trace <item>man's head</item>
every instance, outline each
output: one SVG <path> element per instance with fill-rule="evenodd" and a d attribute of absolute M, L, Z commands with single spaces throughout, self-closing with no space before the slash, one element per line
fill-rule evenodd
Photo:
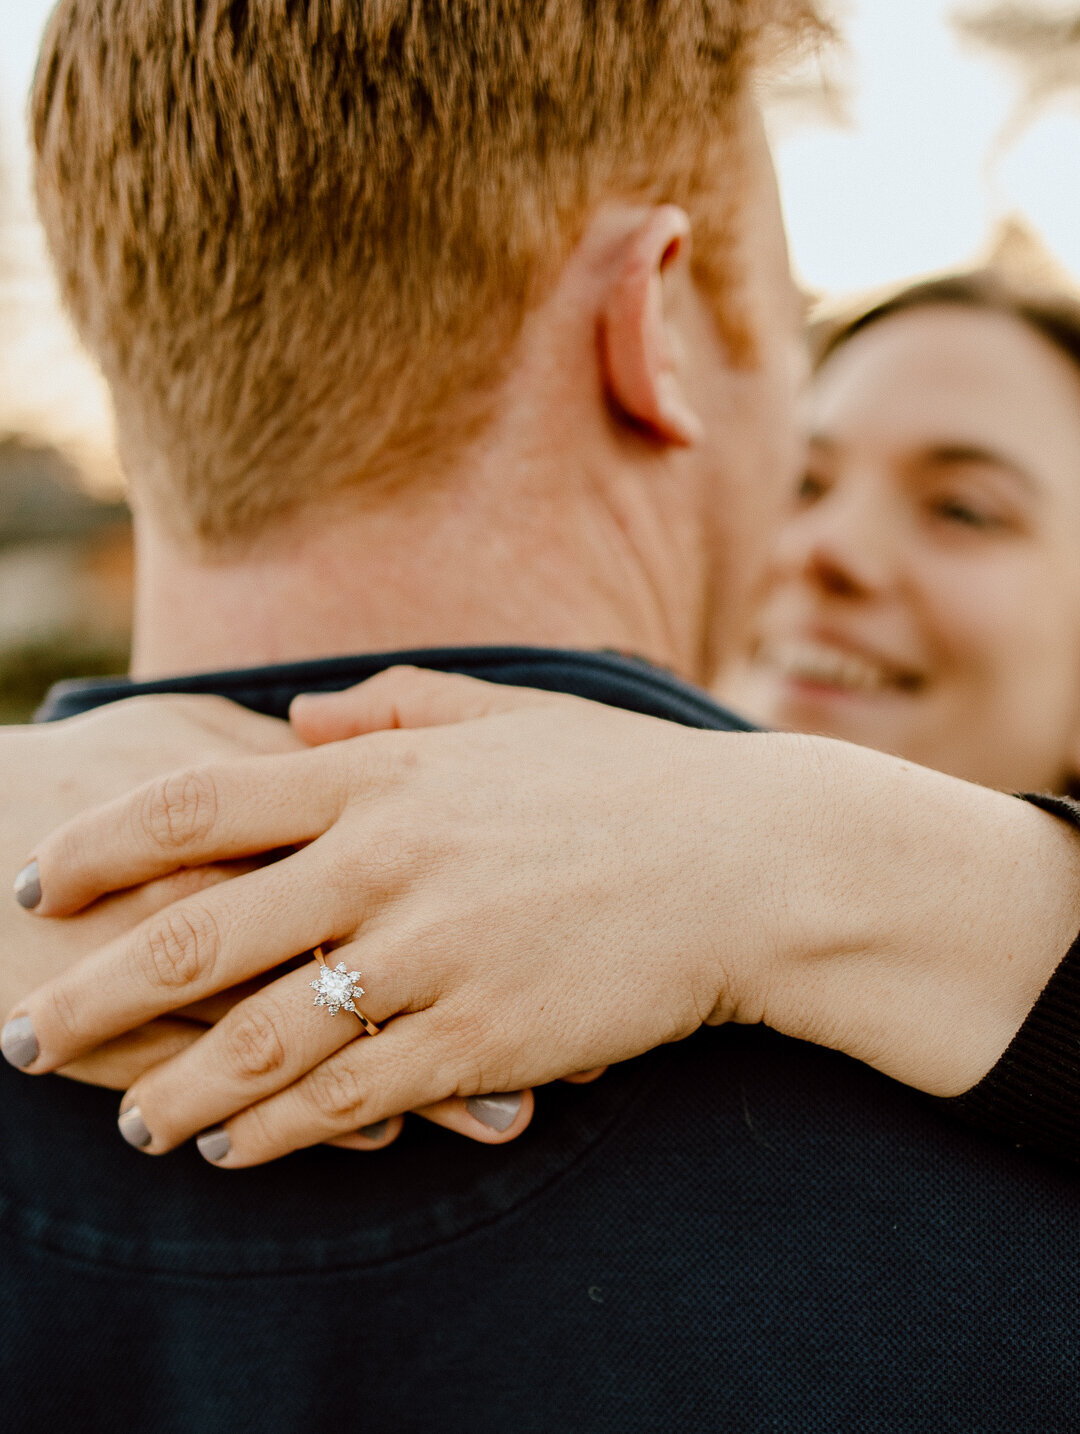
<path fill-rule="evenodd" d="M 664 286 L 634 287 L 633 272 L 685 269 L 714 322 L 717 355 L 747 385 L 779 362 L 770 345 L 778 323 L 759 256 L 781 251 L 776 237 L 749 232 L 748 194 L 769 187 L 750 91 L 757 66 L 816 27 L 808 0 L 179 0 L 60 0 L 45 41 L 32 103 L 38 199 L 68 305 L 114 389 L 120 438 L 136 504 L 176 537 L 213 545 L 255 534 L 282 514 L 350 489 L 389 493 L 419 472 L 433 479 L 490 431 L 520 359 L 526 322 L 549 301 L 586 239 L 601 254 L 605 207 L 618 213 L 594 325 L 604 329 L 600 401 L 618 411 L 641 444 L 692 445 L 700 436 L 679 371 L 682 334 L 665 332 Z M 699 413 L 707 428 L 746 417 Z"/>

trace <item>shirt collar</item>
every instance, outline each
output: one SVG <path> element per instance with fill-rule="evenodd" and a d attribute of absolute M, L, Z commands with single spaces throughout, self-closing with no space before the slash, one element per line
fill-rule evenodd
<path fill-rule="evenodd" d="M 754 730 L 751 725 L 712 701 L 704 692 L 641 659 L 614 653 L 541 648 L 496 646 L 425 649 L 356 655 L 137 682 L 125 677 L 63 681 L 51 689 L 35 720 L 50 721 L 73 716 L 131 696 L 154 694 L 209 694 L 225 696 L 253 710 L 285 719 L 290 702 L 298 693 L 341 690 L 395 665 L 406 664 L 438 671 L 459 673 L 497 682 L 568 693 L 691 726 L 729 730 Z"/>

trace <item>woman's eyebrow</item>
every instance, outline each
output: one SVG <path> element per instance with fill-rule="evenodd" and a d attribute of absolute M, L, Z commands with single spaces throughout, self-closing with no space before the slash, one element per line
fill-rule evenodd
<path fill-rule="evenodd" d="M 928 447 L 923 454 L 923 460 L 935 466 L 947 466 L 969 464 L 979 464 L 992 466 L 1011 475 L 1025 488 L 1034 494 L 1040 490 L 1033 473 L 1002 450 L 974 443 L 946 443 Z"/>

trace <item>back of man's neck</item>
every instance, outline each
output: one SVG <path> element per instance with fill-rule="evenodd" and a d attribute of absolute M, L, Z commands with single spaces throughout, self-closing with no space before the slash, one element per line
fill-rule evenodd
<path fill-rule="evenodd" d="M 362 509 L 343 503 L 338 511 L 318 510 L 317 520 L 298 514 L 275 538 L 211 558 L 167 539 L 150 522 L 137 521 L 138 573 L 132 676 L 140 679 L 360 653 L 431 647 L 515 644 L 633 651 L 700 682 L 697 648 L 692 635 L 684 640 L 656 605 L 652 582 L 617 547 L 590 566 L 581 547 L 604 547 L 603 525 L 563 545 L 545 545 L 539 532 L 487 522 L 451 501 L 439 508 L 429 497 L 418 521 L 407 512 Z"/>

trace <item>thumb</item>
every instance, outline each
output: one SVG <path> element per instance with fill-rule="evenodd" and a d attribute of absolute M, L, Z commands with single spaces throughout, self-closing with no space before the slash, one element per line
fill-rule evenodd
<path fill-rule="evenodd" d="M 525 708 L 575 700 L 534 690 L 490 683 L 457 674 L 446 674 L 408 666 L 392 667 L 362 683 L 340 692 L 300 695 L 290 704 L 290 722 L 299 737 L 312 746 L 388 729 L 449 725 Z"/>

